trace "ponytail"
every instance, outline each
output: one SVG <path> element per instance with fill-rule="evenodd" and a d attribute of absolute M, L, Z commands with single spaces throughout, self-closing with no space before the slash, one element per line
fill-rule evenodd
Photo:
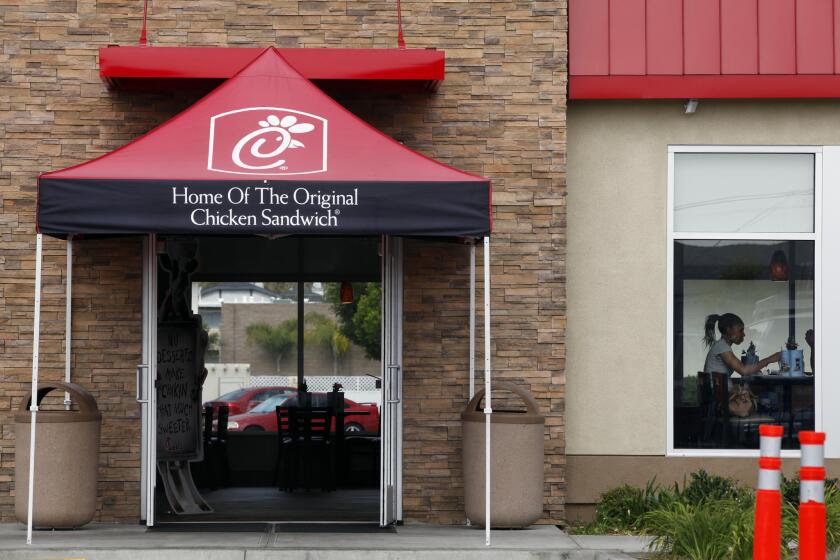
<path fill-rule="evenodd" d="M 731 327 L 736 326 L 740 327 L 744 326 L 743 320 L 738 316 L 732 313 L 726 313 L 722 315 L 712 314 L 707 316 L 705 321 L 703 341 L 707 347 L 711 347 L 715 340 L 715 323 L 721 335 L 725 335 Z"/>
<path fill-rule="evenodd" d="M 704 334 L 703 341 L 706 347 L 711 347 L 715 340 L 715 324 L 719 321 L 720 316 L 716 314 L 711 314 L 706 317 L 704 329 Z"/>

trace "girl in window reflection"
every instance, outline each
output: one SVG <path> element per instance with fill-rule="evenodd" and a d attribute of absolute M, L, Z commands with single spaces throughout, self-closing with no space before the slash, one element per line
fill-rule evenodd
<path fill-rule="evenodd" d="M 777 352 L 753 364 L 745 365 L 738 359 L 732 350 L 732 344 L 740 345 L 745 340 L 744 324 L 740 317 L 730 312 L 720 315 L 713 314 L 706 317 L 704 343 L 709 348 L 704 367 L 704 372 L 711 373 L 725 373 L 730 375 L 734 372 L 744 375 L 750 375 L 758 373 L 766 366 L 781 359 L 781 353 Z M 722 337 L 715 340 L 715 327 L 716 323 Z"/>

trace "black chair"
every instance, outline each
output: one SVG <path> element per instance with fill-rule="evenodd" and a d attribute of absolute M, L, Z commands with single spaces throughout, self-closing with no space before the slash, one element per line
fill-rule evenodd
<path fill-rule="evenodd" d="M 277 477 L 280 481 L 279 489 L 291 491 L 302 485 L 306 490 L 316 487 L 326 490 L 335 489 L 335 471 L 334 436 L 331 429 L 334 419 L 333 407 L 276 407 L 278 427 L 278 448 Z M 315 472 L 319 473 L 317 484 L 314 479 Z"/>
<path fill-rule="evenodd" d="M 229 409 L 227 405 L 221 405 L 215 408 L 211 406 L 204 407 L 203 447 L 204 451 L 204 459 L 199 463 L 193 465 L 192 469 L 196 472 L 199 485 L 215 489 L 224 486 L 230 485 L 230 469 L 228 463 L 227 440 Z"/>
<path fill-rule="evenodd" d="M 700 447 L 717 447 L 719 446 L 715 441 L 714 436 L 717 421 L 716 402 L 713 396 L 712 389 L 711 374 L 704 372 L 698 372 L 697 377 L 697 384 L 698 404 L 700 409 L 701 427 L 701 434 L 698 442 Z"/>

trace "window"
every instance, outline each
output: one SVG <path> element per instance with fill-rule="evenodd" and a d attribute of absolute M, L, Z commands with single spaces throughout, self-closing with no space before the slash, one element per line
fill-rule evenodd
<path fill-rule="evenodd" d="M 776 423 L 785 426 L 784 449 L 797 448 L 796 432 L 815 428 L 815 376 L 820 374 L 813 347 L 817 292 L 815 251 L 818 151 L 672 147 L 669 156 L 671 198 L 669 226 L 670 338 L 669 348 L 670 380 L 669 449 L 673 451 L 757 450 L 759 424 Z M 766 362 L 778 352 L 783 358 Z"/>

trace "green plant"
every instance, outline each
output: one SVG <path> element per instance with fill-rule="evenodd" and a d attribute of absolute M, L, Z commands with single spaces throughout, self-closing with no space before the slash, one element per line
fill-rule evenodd
<path fill-rule="evenodd" d="M 344 305 L 340 301 L 340 283 L 328 283 L 325 287 L 325 299 L 331 303 L 338 319 L 339 329 L 344 336 L 354 343 L 363 348 L 367 357 L 376 360 L 380 359 L 381 315 L 381 288 L 379 283 L 370 282 L 366 283 L 353 283 L 354 302 Z"/>
<path fill-rule="evenodd" d="M 684 484 L 682 491 L 677 490 L 680 499 L 686 503 L 695 505 L 706 501 L 723 500 L 733 500 L 738 503 L 745 504 L 750 503 L 753 498 L 753 492 L 733 479 L 709 473 L 702 469 L 690 474 L 690 481 Z"/>
<path fill-rule="evenodd" d="M 304 338 L 304 342 L 307 346 L 312 345 L 318 345 L 326 349 L 332 354 L 333 362 L 333 373 L 338 374 L 338 358 L 349 351 L 351 344 L 350 340 L 337 329 L 336 322 L 322 314 L 314 312 L 306 313 L 304 320 L 305 329 Z"/>
<path fill-rule="evenodd" d="M 246 339 L 249 344 L 256 345 L 274 356 L 278 364 L 278 372 L 279 370 L 279 362 L 288 351 L 295 347 L 297 340 L 297 319 L 290 319 L 276 325 L 271 325 L 261 322 L 248 325 L 246 329 Z"/>
<path fill-rule="evenodd" d="M 743 503 L 730 499 L 703 500 L 695 504 L 676 501 L 665 507 L 648 512 L 642 521 L 646 531 L 654 537 L 650 549 L 658 556 L 669 558 L 682 558 L 692 560 L 746 560 L 752 557 L 752 529 L 754 513 L 752 508 L 744 508 Z"/>
<path fill-rule="evenodd" d="M 649 481 L 644 489 L 625 485 L 604 492 L 596 505 L 597 519 L 593 523 L 571 527 L 571 532 L 578 534 L 627 533 L 652 535 L 654 539 L 651 545 L 652 552 L 661 557 L 695 560 L 739 560 L 751 558 L 754 532 L 754 491 L 736 481 L 700 470 L 689 475 L 688 480 L 670 487 L 661 486 L 653 480 Z M 781 558 L 795 558 L 798 533 L 799 479 L 782 478 L 782 497 Z M 827 479 L 825 490 L 825 499 L 827 518 L 827 549 L 834 552 L 840 550 L 840 488 L 835 479 Z M 840 552 L 835 552 L 828 557 L 840 560 Z"/>
<path fill-rule="evenodd" d="M 838 488 L 836 479 L 831 479 L 832 483 L 830 485 L 828 480 L 826 481 L 825 496 L 827 529 L 826 534 L 826 538 L 827 550 L 835 550 L 840 549 L 840 488 Z"/>

